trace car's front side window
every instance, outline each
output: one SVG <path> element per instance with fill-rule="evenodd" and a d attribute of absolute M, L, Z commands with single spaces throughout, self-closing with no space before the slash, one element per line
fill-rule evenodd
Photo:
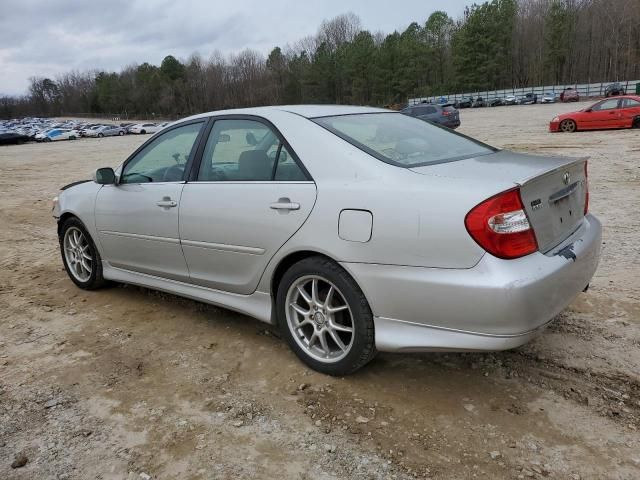
<path fill-rule="evenodd" d="M 272 129 L 262 122 L 244 119 L 222 119 L 215 122 L 206 144 L 197 178 L 198 181 L 279 181 L 306 180 L 305 175 Z"/>
<path fill-rule="evenodd" d="M 600 103 L 595 105 L 592 109 L 594 111 L 609 110 L 618 108 L 619 100 L 617 99 L 610 99 L 612 100 L 607 100 L 603 101 Z"/>
<path fill-rule="evenodd" d="M 120 183 L 141 183 L 156 182 L 179 181 L 183 180 L 185 167 L 194 147 L 199 132 L 205 122 L 197 122 L 172 129 L 154 139 L 132 158 L 127 163 L 124 168 Z"/>

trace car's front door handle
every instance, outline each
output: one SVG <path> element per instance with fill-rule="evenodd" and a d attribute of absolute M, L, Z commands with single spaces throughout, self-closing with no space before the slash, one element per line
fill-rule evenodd
<path fill-rule="evenodd" d="M 157 206 L 165 208 L 172 208 L 177 206 L 177 202 L 173 200 L 172 201 L 170 197 L 163 197 L 163 199 L 162 200 L 157 202 Z"/>
<path fill-rule="evenodd" d="M 270 204 L 270 208 L 276 210 L 300 210 L 300 204 L 293 202 L 288 198 L 280 198 L 278 201 Z"/>

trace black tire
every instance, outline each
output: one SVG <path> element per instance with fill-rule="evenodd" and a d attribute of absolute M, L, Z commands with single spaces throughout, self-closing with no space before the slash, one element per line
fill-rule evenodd
<path fill-rule="evenodd" d="M 146 130 L 143 129 L 143 131 L 142 129 L 140 133 L 142 134 L 146 134 Z"/>
<path fill-rule="evenodd" d="M 561 132 L 568 133 L 572 133 L 577 131 L 577 126 L 575 121 L 571 119 L 565 119 L 560 123 L 559 128 Z"/>
<path fill-rule="evenodd" d="M 66 271 L 70 278 L 80 289 L 91 290 L 101 288 L 109 283 L 103 277 L 102 263 L 100 255 L 91 237 L 82 222 L 77 217 L 70 217 L 64 221 L 59 230 L 59 241 L 62 260 Z M 65 252 L 64 242 L 65 234 L 71 229 L 75 229 L 80 230 L 86 239 L 88 244 L 88 253 L 91 257 L 91 264 L 92 268 L 91 275 L 84 281 L 80 280 L 71 270 L 72 267 L 68 264 Z"/>
<path fill-rule="evenodd" d="M 103 138 L 104 136 L 104 134 L 100 133 L 99 132 L 97 136 L 100 138 Z"/>
<path fill-rule="evenodd" d="M 51 139 L 49 137 L 45 137 L 43 141 L 46 142 L 51 142 Z"/>
<path fill-rule="evenodd" d="M 632 128 L 640 128 L 640 117 L 636 117 L 635 119 L 634 117 L 632 124 Z"/>
<path fill-rule="evenodd" d="M 121 136 L 125 135 L 124 134 L 124 131 L 119 131 L 118 135 Z"/>
<path fill-rule="evenodd" d="M 74 140 L 77 138 L 75 136 L 71 136 L 70 135 L 69 140 Z"/>
<path fill-rule="evenodd" d="M 305 258 L 290 267 L 283 276 L 278 286 L 276 296 L 276 307 L 277 321 L 282 335 L 296 355 L 307 365 L 313 369 L 322 373 L 335 376 L 341 376 L 350 374 L 361 368 L 374 358 L 376 354 L 373 315 L 369 305 L 362 291 L 349 274 L 341 267 L 332 260 L 319 256 Z M 353 326 L 353 337 L 351 346 L 345 357 L 332 363 L 327 363 L 315 359 L 300 346 L 294 337 L 287 320 L 287 296 L 292 285 L 305 276 L 320 276 L 335 285 L 348 305 Z"/>

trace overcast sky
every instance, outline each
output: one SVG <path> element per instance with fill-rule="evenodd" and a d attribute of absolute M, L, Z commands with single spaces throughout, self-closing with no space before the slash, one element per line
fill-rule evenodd
<path fill-rule="evenodd" d="M 321 21 L 351 11 L 360 17 L 364 28 L 373 32 L 402 30 L 414 20 L 422 24 L 435 9 L 445 10 L 454 18 L 460 17 L 466 4 L 472 0 L 253 0 L 220 1 L 210 0 L 107 0 L 103 2 L 60 0 L 0 0 L 0 94 L 26 94 L 29 76 L 53 77 L 66 71 L 93 69 L 118 70 L 127 65 L 146 61 L 158 65 L 168 53 L 184 60 L 195 51 L 207 57 L 216 49 L 225 54 L 251 48 L 266 54 L 275 46 L 282 46 L 316 33 Z"/>

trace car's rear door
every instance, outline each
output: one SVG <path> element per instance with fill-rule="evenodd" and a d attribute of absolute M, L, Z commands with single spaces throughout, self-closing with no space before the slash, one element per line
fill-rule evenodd
<path fill-rule="evenodd" d="M 273 126 L 259 117 L 226 116 L 215 119 L 203 148 L 199 165 L 195 165 L 190 180 L 184 187 L 180 207 L 180 236 L 192 283 L 212 288 L 240 294 L 248 294 L 254 291 L 267 264 L 274 254 L 303 224 L 312 210 L 316 196 L 316 186 L 287 142 Z"/>
<path fill-rule="evenodd" d="M 149 140 L 125 162 L 117 185 L 104 185 L 96 196 L 95 215 L 98 238 L 103 250 L 104 259 L 114 267 L 181 281 L 188 281 L 189 277 L 185 259 L 180 245 L 178 212 L 187 168 L 195 154 L 200 134 L 204 129 L 205 119 L 179 125 Z"/>

